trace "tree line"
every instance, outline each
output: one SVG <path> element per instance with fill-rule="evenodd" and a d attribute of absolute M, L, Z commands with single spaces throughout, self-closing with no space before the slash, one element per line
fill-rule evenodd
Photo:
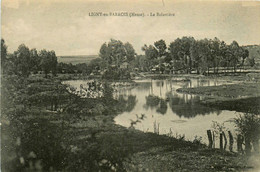
<path fill-rule="evenodd" d="M 145 52 L 145 56 L 149 61 L 159 65 L 164 62 L 172 64 L 174 70 L 182 70 L 189 74 L 193 69 L 199 74 L 209 73 L 209 70 L 212 68 L 214 73 L 218 73 L 220 68 L 225 69 L 232 68 L 235 73 L 237 68 L 244 66 L 245 60 L 249 55 L 249 51 L 241 46 L 235 41 L 228 45 L 224 41 L 220 41 L 218 38 L 210 39 L 195 40 L 193 37 L 182 37 L 175 40 L 167 47 L 164 40 L 155 41 L 154 45 L 144 45 L 141 49 Z"/>
<path fill-rule="evenodd" d="M 104 61 L 100 58 L 94 59 L 89 62 L 91 63 L 82 63 L 74 65 L 70 63 L 64 63 L 62 62 L 58 63 L 57 58 L 55 51 L 51 50 L 51 51 L 44 49 L 38 52 L 36 48 L 30 49 L 24 44 L 21 44 L 17 49 L 17 50 L 12 53 L 7 52 L 8 47 L 6 44 L 4 39 L 1 39 L 1 74 L 8 74 L 12 75 L 13 74 L 20 76 L 28 77 L 31 74 L 35 74 L 40 72 L 44 73 L 46 78 L 51 72 L 54 77 L 57 73 L 76 74 L 85 74 L 90 75 L 93 71 L 103 69 L 105 66 Z"/>
<path fill-rule="evenodd" d="M 25 44 L 21 44 L 18 48 L 17 50 L 10 54 L 7 53 L 7 46 L 5 43 L 4 39 L 1 39 L 1 69 L 3 74 L 14 74 L 20 76 L 28 77 L 31 73 L 36 73 L 42 70 L 45 74 L 45 78 L 50 73 L 51 73 L 56 76 L 57 72 L 57 57 L 54 50 L 49 51 L 44 49 L 38 52 L 35 48 L 31 49 L 28 48 Z"/>
<path fill-rule="evenodd" d="M 142 71 L 150 71 L 157 66 L 159 71 L 162 72 L 169 71 L 167 72 L 181 71 L 186 73 L 209 74 L 211 70 L 215 75 L 221 71 L 231 71 L 235 72 L 243 67 L 249 56 L 249 52 L 245 47 L 241 46 L 235 41 L 230 44 L 225 43 L 217 38 L 196 40 L 192 37 L 182 37 L 173 41 L 167 46 L 165 41 L 162 39 L 157 41 L 152 45 L 144 45 L 141 48 L 145 55 L 138 55 L 132 45 L 128 42 L 124 43 L 119 40 L 111 39 L 107 44 L 106 42 L 101 45 L 99 53 L 100 58 L 94 59 L 88 64 L 84 63 L 75 65 L 57 62 L 57 57 L 54 50 L 50 51 L 44 49 L 38 52 L 35 48 L 30 49 L 22 43 L 14 53 L 10 54 L 7 53 L 7 47 L 4 40 L 1 38 L 1 60 L 2 72 L 5 74 L 15 74 L 25 76 L 27 76 L 31 73 L 36 73 L 40 71 L 44 71 L 46 78 L 49 73 L 55 75 L 58 73 L 78 73 L 89 74 L 95 71 L 107 69 L 112 66 L 119 68 L 123 63 L 127 63 L 127 68 L 133 69 L 136 68 Z"/>
<path fill-rule="evenodd" d="M 173 41 L 167 47 L 165 40 L 162 39 L 157 41 L 152 45 L 145 45 L 141 48 L 145 55 L 137 55 L 133 47 L 130 43 L 124 43 L 119 40 L 112 39 L 107 43 L 103 43 L 100 49 L 99 55 L 108 66 L 110 65 L 119 66 L 124 62 L 127 62 L 132 68 L 136 68 L 141 69 L 144 71 L 150 71 L 155 66 L 159 66 L 159 70 L 162 72 L 168 67 L 172 71 L 183 71 L 187 73 L 194 71 L 199 74 L 204 74 L 209 73 L 212 69 L 214 74 L 218 73 L 222 68 L 222 71 L 230 70 L 232 69 L 235 73 L 238 68 L 240 69 L 244 66 L 246 58 L 250 57 L 249 56 L 249 51 L 245 47 L 241 46 L 234 40 L 230 45 L 224 42 L 215 37 L 214 39 L 206 39 L 196 40 L 192 37 L 182 37 L 177 39 Z M 165 64 L 169 64 L 166 67 Z"/>

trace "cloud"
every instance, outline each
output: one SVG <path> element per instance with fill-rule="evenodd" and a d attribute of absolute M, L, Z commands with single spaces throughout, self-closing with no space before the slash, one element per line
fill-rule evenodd
<path fill-rule="evenodd" d="M 2 3 L 2 5 L 3 7 L 14 8 L 16 9 L 19 8 L 19 1 L 17 0 L 3 0 Z"/>
<path fill-rule="evenodd" d="M 3 24 L 2 23 L 1 30 L 2 28 L 1 33 L 2 38 L 4 38 L 9 48 L 8 49 L 9 52 L 11 52 L 15 51 L 20 44 L 24 43 L 29 46 L 34 47 L 35 40 L 39 42 L 40 38 L 40 34 L 36 30 L 31 23 L 26 22 L 24 19 L 20 18 L 18 18 L 18 19 L 10 21 L 7 22 L 9 23 Z"/>
<path fill-rule="evenodd" d="M 250 44 L 259 42 L 259 25 L 256 21 L 260 19 L 259 7 L 252 6 L 241 7 L 241 2 L 235 3 L 227 3 L 224 5 L 221 3 L 184 3 L 182 2 L 170 4 L 170 1 L 165 0 L 165 8 L 158 3 L 139 2 L 131 3 L 127 0 L 127 4 L 119 2 L 107 3 L 85 2 L 79 3 L 80 0 L 66 3 L 57 0 L 53 3 L 49 0 L 42 2 L 35 2 L 35 0 L 28 0 L 27 3 L 18 3 L 18 9 L 3 8 L 2 23 L 2 34 L 11 52 L 17 48 L 23 42 L 31 48 L 43 49 L 43 48 L 55 50 L 57 55 L 90 54 L 97 54 L 102 43 L 107 42 L 112 38 L 131 43 L 138 53 L 142 53 L 141 48 L 144 44 L 151 44 L 160 39 L 164 39 L 168 45 L 178 37 L 187 36 L 192 36 L 196 39 L 211 38 L 217 37 L 227 42 L 232 40 L 236 40 L 241 44 Z M 138 12 L 143 11 L 147 13 L 161 11 L 173 12 L 177 15 L 172 17 L 90 17 L 87 13 L 98 11 L 121 11 L 133 11 Z M 5 3 L 9 6 L 17 7 L 17 1 L 11 0 L 14 3 Z"/>

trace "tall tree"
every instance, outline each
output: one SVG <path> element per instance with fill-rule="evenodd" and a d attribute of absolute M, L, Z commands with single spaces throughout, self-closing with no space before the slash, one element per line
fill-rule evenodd
<path fill-rule="evenodd" d="M 126 52 L 126 56 L 127 60 L 129 63 L 133 61 L 136 55 L 135 51 L 132 45 L 128 42 L 124 44 L 125 50 Z"/>
<path fill-rule="evenodd" d="M 197 70 L 197 74 L 201 73 L 200 72 L 199 69 L 199 65 L 201 61 L 200 50 L 200 42 L 198 41 L 194 41 L 191 46 L 190 49 L 190 56 L 192 60 L 193 64 L 192 62 L 193 68 L 195 68 Z"/>
<path fill-rule="evenodd" d="M 207 69 L 208 72 L 207 72 L 209 75 L 209 69 L 211 65 L 211 59 L 212 61 L 211 54 L 211 53 L 209 45 L 209 40 L 207 39 L 202 39 L 204 40 L 200 40 L 199 43 L 200 44 L 199 49 L 200 59 L 199 68 L 201 72 L 201 73 L 205 73 Z"/>
<path fill-rule="evenodd" d="M 111 39 L 109 43 L 108 42 L 108 46 L 109 54 L 112 60 L 112 63 L 116 65 L 118 68 L 120 64 L 126 60 L 126 53 L 123 42 L 122 42 L 119 40 Z"/>
<path fill-rule="evenodd" d="M 30 56 L 30 51 L 28 47 L 23 44 L 21 44 L 18 48 L 18 50 L 14 52 L 14 62 L 16 69 L 16 73 L 18 74 L 26 77 L 29 76 L 32 67 L 31 63 L 32 64 Z"/>
<path fill-rule="evenodd" d="M 129 42 L 125 43 L 119 40 L 112 39 L 107 43 L 102 44 L 101 48 L 100 49 L 99 55 L 107 64 L 108 65 L 115 65 L 119 67 L 123 62 L 131 62 L 133 61 L 136 54 L 134 49 L 132 45 Z"/>
<path fill-rule="evenodd" d="M 158 52 L 158 56 L 161 57 L 166 55 L 167 46 L 166 45 L 165 41 L 161 39 L 161 40 L 155 42 L 154 45 Z"/>
<path fill-rule="evenodd" d="M 146 44 L 142 47 L 142 51 L 146 52 L 145 53 L 145 58 L 146 58 L 145 62 L 146 61 L 148 65 L 148 68 L 151 68 L 151 66 L 156 64 L 157 63 L 156 60 L 158 57 L 158 52 L 156 48 L 152 45 L 147 46 Z"/>
<path fill-rule="evenodd" d="M 216 37 L 212 40 L 210 40 L 211 57 L 212 61 L 212 66 L 214 70 L 214 75 L 217 72 L 218 72 L 218 67 L 220 63 L 221 54 L 220 49 L 221 41 L 217 38 Z M 216 70 L 217 67 L 217 71 Z"/>
<path fill-rule="evenodd" d="M 234 73 L 236 70 L 236 68 L 239 61 L 239 57 L 241 56 L 241 50 L 238 43 L 235 41 L 234 41 L 230 44 L 229 49 L 230 47 L 230 62 L 233 67 Z"/>
<path fill-rule="evenodd" d="M 111 64 L 112 62 L 112 60 L 110 56 L 109 50 L 107 44 L 108 43 L 103 43 L 100 49 L 100 51 L 99 55 L 107 64 Z"/>
<path fill-rule="evenodd" d="M 191 49 L 193 42 L 196 40 L 192 37 L 182 37 L 181 39 L 179 38 L 174 41 L 170 43 L 169 50 L 170 54 L 172 58 L 175 62 L 176 63 L 181 64 L 181 67 L 179 68 L 185 69 L 187 73 L 191 72 L 192 66 L 192 60 L 190 54 L 190 47 Z M 180 66 L 179 64 L 178 66 Z"/>
<path fill-rule="evenodd" d="M 220 66 L 224 68 L 225 70 L 225 67 L 228 67 L 228 63 L 227 56 L 228 48 L 225 42 L 223 41 L 221 41 L 220 46 L 219 50 L 220 48 Z"/>
<path fill-rule="evenodd" d="M 39 58 L 38 53 L 36 49 L 34 48 L 30 50 L 30 57 L 31 61 L 30 59 L 31 64 L 30 65 L 32 69 L 33 72 L 35 73 L 40 70 L 40 56 Z"/>
<path fill-rule="evenodd" d="M 166 61 L 164 60 L 167 59 L 169 61 L 171 61 L 167 58 L 166 59 L 167 53 L 167 51 L 166 53 L 167 47 L 165 41 L 161 39 L 161 40 L 154 42 L 154 45 L 157 50 L 158 54 L 159 68 L 159 69 L 162 73 L 165 69 L 165 66 L 162 64 Z"/>
<path fill-rule="evenodd" d="M 53 75 L 56 76 L 57 72 L 57 66 L 58 62 L 57 61 L 57 57 L 55 51 L 51 50 L 53 51 L 50 51 L 50 54 L 52 63 L 50 64 L 52 64 L 51 69 Z"/>
<path fill-rule="evenodd" d="M 57 64 L 57 59 L 56 55 L 54 51 L 48 51 L 44 49 L 45 50 L 41 50 L 39 54 L 41 61 L 40 65 L 45 74 L 45 77 L 47 77 L 47 76 L 50 72 L 51 70 L 54 76 L 55 74 L 56 76 Z"/>
<path fill-rule="evenodd" d="M 4 40 L 5 39 L 1 39 L 1 73 L 4 73 L 4 67 L 6 62 L 7 54 L 7 47 Z"/>
<path fill-rule="evenodd" d="M 145 57 L 146 55 L 147 59 L 152 60 L 157 58 L 158 56 L 158 52 L 154 46 L 152 45 L 147 46 L 146 43 L 142 48 L 142 49 L 145 53 Z"/>
<path fill-rule="evenodd" d="M 249 57 L 249 51 L 247 49 L 243 49 L 242 56 L 242 64 L 241 64 L 243 67 L 245 60 L 245 59 Z"/>

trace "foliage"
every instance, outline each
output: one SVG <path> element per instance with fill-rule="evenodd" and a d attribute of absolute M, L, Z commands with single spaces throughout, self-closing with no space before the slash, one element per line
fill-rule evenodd
<path fill-rule="evenodd" d="M 219 123 L 216 121 L 212 121 L 212 127 L 215 133 L 219 134 L 225 131 L 226 131 L 226 127 L 225 127 L 224 123 Z"/>
<path fill-rule="evenodd" d="M 170 55 L 175 62 L 176 60 L 179 64 L 180 62 L 180 67 L 186 69 L 186 70 L 191 69 L 192 65 L 192 61 L 190 55 L 190 49 L 193 44 L 193 42 L 196 40 L 192 37 L 184 37 L 180 39 L 179 38 L 175 40 L 175 41 L 171 43 L 169 47 Z"/>
<path fill-rule="evenodd" d="M 129 63 L 133 61 L 135 58 L 136 54 L 134 49 L 132 45 L 133 44 L 131 44 L 128 42 L 124 44 L 125 49 L 126 53 L 127 62 L 129 62 Z"/>
<path fill-rule="evenodd" d="M 168 47 L 168 51 L 164 40 L 155 41 L 154 45 L 145 45 L 141 48 L 145 53 L 145 58 L 140 61 L 141 58 L 139 56 L 139 60 L 135 62 L 135 67 L 140 68 L 141 61 L 144 61 L 148 67 L 144 68 L 146 70 L 150 70 L 159 64 L 160 70 L 158 71 L 164 72 L 166 69 L 161 68 L 161 64 L 168 63 L 170 71 L 184 71 L 188 73 L 195 71 L 199 74 L 209 74 L 212 68 L 215 75 L 221 71 L 227 72 L 231 67 L 235 73 L 237 68 L 241 68 L 245 65 L 245 60 L 248 64 L 250 60 L 247 60 L 250 55 L 248 50 L 244 47 L 240 46 L 235 40 L 229 45 L 215 37 L 214 39 L 208 39 L 196 40 L 192 37 L 184 37 L 175 39 Z M 250 63 L 253 65 L 255 63 Z"/>
<path fill-rule="evenodd" d="M 1 39 L 1 69 L 3 73 L 4 71 L 3 72 L 3 67 L 4 67 L 6 63 L 7 53 L 7 45 L 5 43 L 4 39 Z"/>
<path fill-rule="evenodd" d="M 195 136 L 193 141 L 191 141 L 195 144 L 196 144 L 200 145 L 202 142 L 202 137 L 200 136 Z"/>
<path fill-rule="evenodd" d="M 154 64 L 155 66 L 155 63 L 154 63 L 158 57 L 158 52 L 156 48 L 152 45 L 147 46 L 146 43 L 142 48 L 142 49 L 145 53 L 145 58 L 146 58 L 145 62 L 147 63 L 149 71 L 150 69 Z"/>
<path fill-rule="evenodd" d="M 28 47 L 23 44 L 21 44 L 18 48 L 18 50 L 14 52 L 13 60 L 16 68 L 16 72 L 18 75 L 27 76 L 30 74 L 30 70 L 32 69 L 32 59 L 30 57 L 30 51 Z"/>
<path fill-rule="evenodd" d="M 242 137 L 244 141 L 245 145 L 245 151 L 247 155 L 250 155 L 252 146 L 253 144 L 254 151 L 257 153 L 259 153 L 259 149 L 260 131 L 260 118 L 259 114 L 253 113 L 252 114 L 248 113 L 244 113 L 243 115 L 240 114 L 239 116 L 234 119 L 234 121 L 239 132 L 243 137 Z"/>
<path fill-rule="evenodd" d="M 112 39 L 107 43 L 102 44 L 102 45 L 100 49 L 100 57 L 105 61 L 107 65 L 116 65 L 117 67 L 121 64 L 126 61 L 130 62 L 134 59 L 135 55 L 135 51 L 132 45 L 129 43 L 128 42 L 124 44 L 124 43 L 119 40 Z"/>
<path fill-rule="evenodd" d="M 11 76 L 6 75 L 2 77 L 3 84 L 2 95 L 1 108 L 2 138 L 1 143 L 4 162 L 3 170 L 12 171 L 34 171 L 38 170 L 49 171 L 61 171 L 65 169 L 75 167 L 74 164 L 76 165 L 73 147 L 71 147 L 71 137 L 68 129 L 68 125 L 64 125 L 81 119 L 85 116 L 90 115 L 110 114 L 113 106 L 113 101 L 111 89 L 109 91 L 107 84 L 104 84 L 105 93 L 103 98 L 97 99 L 82 99 L 67 92 L 66 86 L 57 81 L 51 79 L 32 77 L 26 78 L 22 78 L 15 75 Z M 100 167 L 96 163 L 102 160 L 94 144 L 85 144 L 85 148 L 80 157 L 86 163 L 79 163 L 85 167 L 78 166 L 77 169 L 87 169 L 89 172 Z M 44 110 L 45 106 L 51 106 L 52 112 Z M 63 119 L 63 122 L 57 122 Z M 54 120 L 58 117 L 58 121 Z"/>
<path fill-rule="evenodd" d="M 60 73 L 64 73 L 71 74 L 75 73 L 76 69 L 76 66 L 71 64 L 71 63 L 68 64 L 66 63 L 61 62 L 57 64 L 57 72 Z"/>
<path fill-rule="evenodd" d="M 27 77 L 32 73 L 36 74 L 37 73 L 42 70 L 45 72 L 46 76 L 51 70 L 53 75 L 56 75 L 57 71 L 57 59 L 56 55 L 54 51 L 41 50 L 39 54 L 35 48 L 34 48 L 30 50 L 25 44 L 23 44 L 19 45 L 18 49 L 12 53 L 11 54 L 7 54 L 7 47 L 5 44 L 4 40 L 2 38 L 1 43 L 1 68 L 4 74 L 13 74 L 18 75 L 23 77 Z"/>
<path fill-rule="evenodd" d="M 230 72 L 232 69 L 234 73 L 238 68 L 242 69 L 244 65 L 256 66 L 255 58 L 249 52 L 248 47 L 241 47 L 235 40 L 229 45 L 217 38 L 211 39 L 196 40 L 192 37 L 182 37 L 172 41 L 168 47 L 163 39 L 158 40 L 152 45 L 145 45 L 141 48 L 144 52 L 145 55 L 137 55 L 132 45 L 128 42 L 124 43 L 119 40 L 112 39 L 107 43 L 102 43 L 99 53 L 100 58 L 93 59 L 88 64 L 84 63 L 75 65 L 63 63 L 57 63 L 57 58 L 54 51 L 41 50 L 38 54 L 36 49 L 30 49 L 25 45 L 23 44 L 18 47 L 18 50 L 11 54 L 7 54 L 7 47 L 3 39 L 1 42 L 2 66 L 4 73 L 21 75 L 27 77 L 28 77 L 30 73 L 37 73 L 42 70 L 43 70 L 46 76 L 51 72 L 54 76 L 58 73 L 80 74 L 87 75 L 91 74 L 98 75 L 107 69 L 115 66 L 117 71 L 121 64 L 126 62 L 131 69 L 137 69 L 141 71 L 159 71 L 160 73 L 181 72 L 191 73 L 195 71 L 199 74 L 209 74 L 213 68 L 214 75 L 221 72 Z M 119 76 L 113 76 L 110 78 L 116 78 Z M 114 72 L 113 75 L 117 75 Z"/>
<path fill-rule="evenodd" d="M 106 65 L 104 59 L 100 58 L 96 58 L 96 59 L 91 60 L 89 64 L 88 65 L 88 70 L 91 71 L 104 69 Z"/>
<path fill-rule="evenodd" d="M 134 61 L 133 64 L 133 66 L 137 69 L 141 71 L 146 71 L 144 72 L 150 71 L 151 65 L 154 65 L 155 64 L 155 60 L 149 59 L 144 55 L 137 55 L 137 56 Z"/>
<path fill-rule="evenodd" d="M 256 64 L 255 59 L 253 56 L 252 58 L 248 58 L 247 63 L 252 67 Z"/>
<path fill-rule="evenodd" d="M 42 69 L 45 73 L 46 78 L 48 74 L 51 70 L 53 75 L 56 75 L 57 69 L 57 59 L 56 55 L 54 51 L 51 51 L 41 50 L 39 54 L 41 60 L 40 65 Z"/>
<path fill-rule="evenodd" d="M 118 69 L 108 68 L 110 69 L 106 70 L 102 76 L 102 79 L 109 80 L 129 80 L 131 76 L 130 77 L 130 73 L 128 69 Z"/>
<path fill-rule="evenodd" d="M 234 119 L 234 121 L 239 132 L 240 133 L 244 136 L 246 136 L 251 140 L 259 140 L 260 138 L 260 116 L 256 114 L 254 114 L 244 113 L 242 116 L 241 114 Z"/>
<path fill-rule="evenodd" d="M 161 57 L 165 55 L 166 55 L 167 46 L 166 45 L 165 41 L 161 39 L 161 40 L 155 42 L 154 45 L 156 48 L 158 52 L 158 56 Z"/>
<path fill-rule="evenodd" d="M 34 48 L 35 49 L 31 49 L 30 52 L 30 56 L 32 69 L 31 69 L 33 73 L 36 73 L 41 70 L 40 62 L 41 64 L 41 59 L 38 54 L 37 50 Z"/>

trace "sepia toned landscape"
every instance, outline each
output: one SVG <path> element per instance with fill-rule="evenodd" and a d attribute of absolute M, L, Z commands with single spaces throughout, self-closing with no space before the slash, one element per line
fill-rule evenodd
<path fill-rule="evenodd" d="M 260 2 L 208 1 L 195 2 L 165 1 L 132 2 L 125 0 L 124 3 L 112 1 L 75 1 L 74 3 L 63 0 L 41 2 L 12 0 L 2 2 L 1 67 L 1 172 L 18 171 L 150 171 L 259 171 L 260 167 L 259 143 L 260 135 L 260 31 L 260 21 Z M 200 11 L 206 7 L 206 12 Z M 112 12 L 113 16 L 106 15 Z"/>

